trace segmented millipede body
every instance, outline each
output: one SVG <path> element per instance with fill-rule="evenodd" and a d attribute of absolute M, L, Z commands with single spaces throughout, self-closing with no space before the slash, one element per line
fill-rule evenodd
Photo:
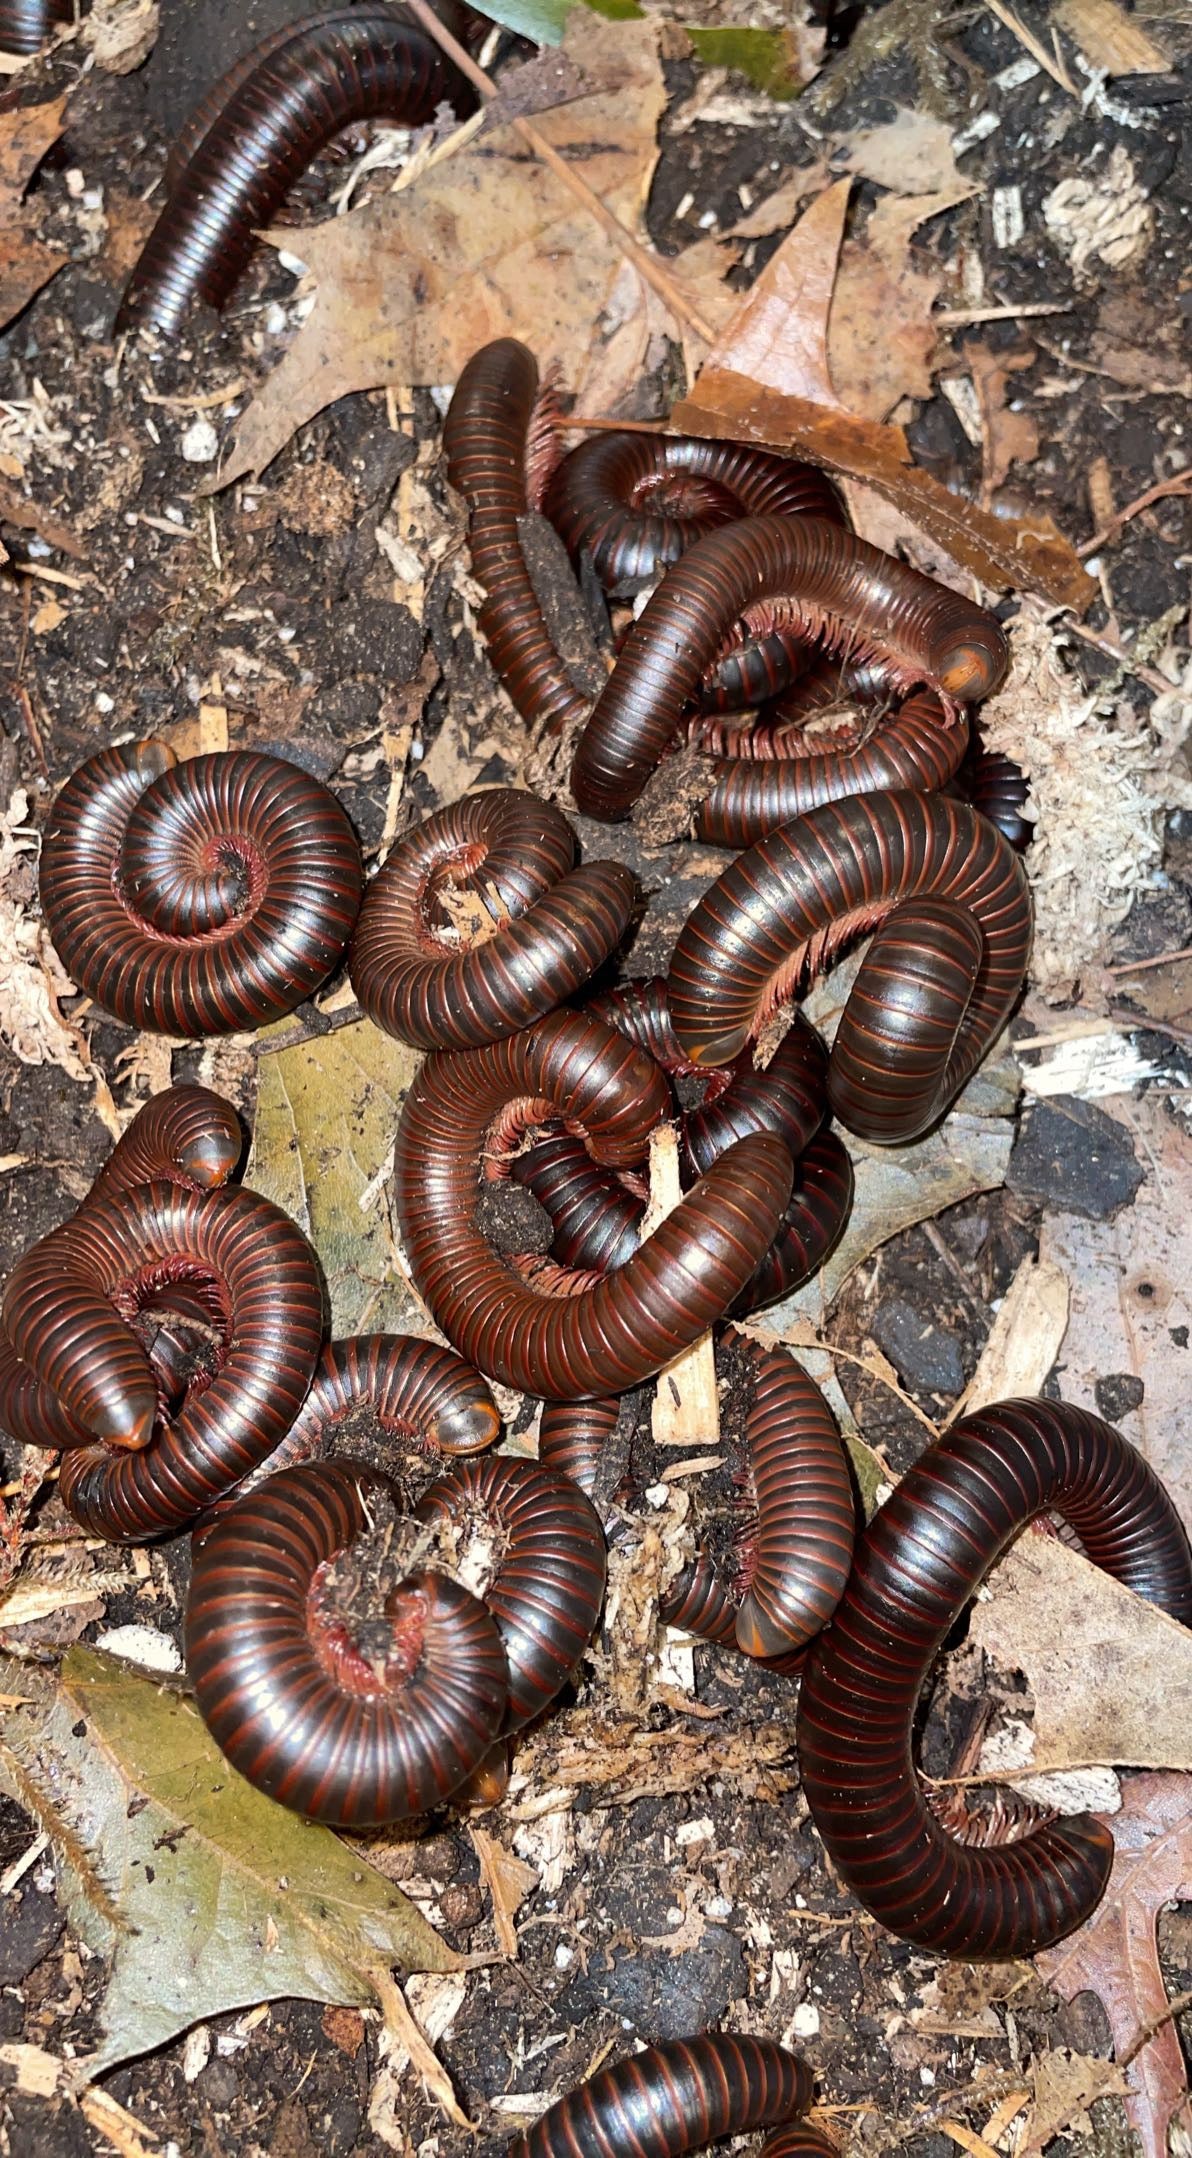
<path fill-rule="evenodd" d="M 471 1527 L 494 1535 L 500 1552 L 481 1599 L 496 1620 L 503 1641 L 509 1672 L 509 1697 L 504 1730 L 513 1733 L 547 1707 L 566 1682 L 595 1631 L 604 1595 L 607 1563 L 603 1530 L 591 1503 L 575 1483 L 537 1463 L 491 1455 L 485 1459 L 456 1463 L 419 1499 L 415 1518 L 430 1525 L 448 1525 L 460 1536 Z"/>
<path fill-rule="evenodd" d="M 449 482 L 463 497 L 469 512 L 469 543 L 473 570 L 486 595 L 477 620 L 495 670 L 520 715 L 546 733 L 582 724 L 591 703 L 571 678 L 553 642 L 524 555 L 518 522 L 530 508 L 527 490 L 527 447 L 539 392 L 537 364 L 529 350 L 514 339 L 500 339 L 482 348 L 468 361 L 460 375 L 444 424 L 443 442 Z"/>
<path fill-rule="evenodd" d="M 35 55 L 47 43 L 56 25 L 69 20 L 72 12 L 70 0 L 0 0 L 0 51 L 17 56 Z"/>
<path fill-rule="evenodd" d="M 162 1179 L 198 1192 L 224 1185 L 238 1162 L 243 1143 L 239 1120 L 230 1103 L 200 1085 L 178 1085 L 163 1090 L 137 1111 L 74 1217 L 138 1185 Z M 50 1448 L 90 1445 L 94 1438 L 69 1413 L 0 1331 L 0 1427 L 22 1442 Z M 166 1293 L 175 1315 L 186 1309 L 188 1294 L 185 1283 Z M 155 1369 L 169 1368 L 176 1347 L 167 1335 L 160 1354 L 152 1357 Z M 210 1312 L 200 1303 L 197 1316 L 209 1326 Z M 177 1354 L 184 1363 L 185 1350 L 179 1346 Z"/>
<path fill-rule="evenodd" d="M 196 124 L 194 146 L 132 273 L 116 319 L 117 334 L 142 320 L 166 331 L 177 330 L 193 298 L 222 309 L 250 257 L 258 231 L 268 225 L 300 175 L 335 134 L 354 120 L 381 116 L 414 126 L 430 121 L 444 101 L 461 113 L 471 109 L 475 96 L 433 39 L 386 7 L 366 6 L 316 14 L 237 62 L 220 89 L 204 101 L 205 129 Z"/>
<path fill-rule="evenodd" d="M 624 1264 L 638 1250 L 640 1224 L 647 1196 L 643 1179 L 634 1179 L 639 1188 L 631 1190 L 623 1175 L 598 1167 L 581 1138 L 564 1130 L 545 1137 L 511 1163 L 511 1178 L 536 1198 L 548 1216 L 552 1229 L 551 1255 L 561 1266 L 583 1272 L 605 1273 Z"/>
<path fill-rule="evenodd" d="M 318 987 L 342 956 L 361 901 L 362 871 L 358 840 L 342 807 L 326 787 L 287 761 L 249 752 L 212 753 L 178 764 L 167 744 L 150 738 L 102 751 L 82 765 L 59 793 L 45 834 L 40 875 L 41 904 L 55 948 L 74 981 L 104 1010 L 140 1029 L 193 1037 L 250 1029 L 291 1011 Z"/>
<path fill-rule="evenodd" d="M 839 2158 L 838 2147 L 820 2130 L 804 2121 L 783 2127 L 767 2137 L 761 2147 L 759 2158 Z"/>
<path fill-rule="evenodd" d="M 955 777 L 955 791 L 992 822 L 1016 851 L 1024 851 L 1035 835 L 1035 822 L 1024 814 L 1029 794 L 1029 783 L 1021 768 L 1002 752 L 988 750 L 975 741 Z"/>
<path fill-rule="evenodd" d="M 423 1048 L 469 1048 L 522 1029 L 575 994 L 617 947 L 629 920 L 635 889 L 631 872 L 618 862 L 600 861 L 575 868 L 575 834 L 559 810 L 527 793 L 505 788 L 464 797 L 403 837 L 366 893 L 350 947 L 349 972 L 364 1011 L 385 1031 Z M 450 909 L 462 896 L 488 922 L 490 933 L 470 944 Z"/>
<path fill-rule="evenodd" d="M 1024 867 L 995 828 L 967 805 L 936 794 L 895 793 L 864 796 L 827 805 L 769 836 L 727 868 L 698 904 L 677 939 L 668 984 L 672 1020 L 685 1053 L 700 1065 L 729 1063 L 809 964 L 817 969 L 862 930 L 877 929 L 845 1008 L 829 1061 L 828 1094 L 833 1112 L 848 1129 L 881 1144 L 914 1139 L 941 1116 L 1000 1032 L 1022 986 L 1030 944 L 1032 909 Z"/>
<path fill-rule="evenodd" d="M 812 1816 L 838 1871 L 864 1906 L 893 1932 L 933 1952 L 991 1961 L 1030 1955 L 1069 1934 L 1092 1913 L 1106 1887 L 1115 1847 L 1107 1828 L 1087 1815 L 1058 1820 L 996 1849 L 954 1843 L 924 1802 L 912 1759 L 912 1724 L 923 1681 L 948 1631 L 999 1556 L 1031 1517 L 1052 1508 L 1073 1526 L 1092 1561 L 1185 1624 L 1192 1624 L 1192 1553 L 1174 1506 L 1146 1462 L 1109 1424 L 1071 1405 L 1021 1399 L 964 1418 L 926 1451 L 864 1531 L 843 1601 L 809 1656 L 798 1711 L 799 1769 Z"/>
<path fill-rule="evenodd" d="M 847 521 L 840 493 L 821 470 L 747 444 L 658 434 L 606 432 L 585 440 L 558 464 L 542 504 L 575 561 L 587 555 L 603 588 L 614 595 L 633 593 L 675 561 L 698 539 L 727 523 L 754 516 L 811 516 L 842 524 Z"/>
<path fill-rule="evenodd" d="M 194 1192 L 158 1181 L 123 1192 L 116 1201 L 87 1207 L 25 1255 L 9 1278 L 3 1301 L 3 1329 L 12 1348 L 92 1443 L 73 1445 L 63 1464 L 60 1489 L 68 1509 L 89 1531 L 115 1541 L 134 1541 L 186 1524 L 265 1457 L 288 1429 L 309 1387 L 322 1338 L 322 1292 L 317 1260 L 297 1226 L 272 1203 L 245 1188 Z M 152 1370 L 129 1322 L 142 1306 L 175 1296 L 188 1290 L 220 1327 L 224 1346 L 216 1374 L 163 1430 L 155 1430 L 160 1399 Z M 34 1431 L 13 1434 L 44 1445 Z"/>
<path fill-rule="evenodd" d="M 345 1436 L 350 1444 L 358 1418 L 367 1414 L 384 1435 L 423 1457 L 433 1467 L 442 1455 L 464 1455 L 485 1450 L 499 1438 L 500 1418 L 490 1392 L 480 1374 L 451 1351 L 414 1336 L 380 1334 L 335 1340 L 324 1345 L 307 1395 L 283 1440 L 232 1496 L 233 1501 L 279 1470 L 328 1457 Z"/>
<path fill-rule="evenodd" d="M 570 784 L 581 812 L 612 821 L 627 815 L 672 739 L 722 638 L 748 605 L 782 598 L 801 634 L 866 661 L 879 658 L 893 685 L 908 690 L 925 683 L 950 707 L 985 696 L 1000 680 L 1006 664 L 1005 638 L 996 620 L 977 605 L 903 565 L 838 525 L 811 518 L 750 518 L 705 536 L 670 570 L 631 632 L 578 742 Z"/>
<path fill-rule="evenodd" d="M 570 1403 L 543 1403 L 539 1434 L 539 1461 L 556 1473 L 571 1478 L 590 1499 L 596 1492 L 603 1453 L 619 1423 L 620 1399 L 613 1398 Z"/>
<path fill-rule="evenodd" d="M 524 1033 L 483 1049 L 428 1057 L 407 1096 L 396 1138 L 394 1183 L 401 1237 L 415 1283 L 437 1323 L 463 1356 L 494 1377 L 544 1399 L 578 1399 L 627 1390 L 651 1376 L 725 1312 L 772 1240 L 790 1193 L 792 1168 L 788 1149 L 770 1134 L 758 1134 L 733 1146 L 617 1273 L 593 1283 L 585 1276 L 573 1295 L 551 1296 L 527 1286 L 486 1241 L 475 1220 L 484 1162 L 497 1135 L 511 1147 L 520 1128 L 557 1119 L 583 1133 L 594 1159 L 613 1169 L 637 1166 L 644 1160 L 650 1132 L 667 1111 L 666 1084 L 655 1066 L 614 1031 L 586 1015 L 558 1012 Z"/>
<path fill-rule="evenodd" d="M 746 1418 L 744 1440 L 757 1523 L 748 1542 L 741 1602 L 735 1625 L 737 1645 L 751 1656 L 770 1658 L 801 1647 L 824 1626 L 840 1599 L 849 1572 L 855 1536 L 854 1501 L 847 1463 L 833 1416 L 818 1387 L 785 1349 L 763 1349 L 734 1332 L 728 1338 L 749 1364 L 754 1396 Z"/>
<path fill-rule="evenodd" d="M 796 1162 L 792 1195 L 775 1240 L 730 1310 L 735 1317 L 760 1309 L 793 1291 L 822 1265 L 842 1231 L 851 1207 L 854 1182 L 851 1161 L 836 1135 L 820 1130 L 827 1111 L 827 1054 L 815 1030 L 798 1014 L 765 1068 L 756 1068 L 747 1049 L 727 1071 L 707 1070 L 689 1062 L 674 1030 L 664 978 L 630 982 L 591 1001 L 588 1008 L 645 1049 L 672 1076 L 700 1075 L 708 1086 L 703 1102 L 682 1112 L 680 1130 L 688 1173 L 706 1175 L 731 1143 L 759 1131 L 771 1131 L 785 1142 Z M 577 1192 L 565 1220 L 561 1218 L 552 1186 L 533 1182 L 539 1149 L 519 1163 L 520 1179 L 535 1190 L 555 1226 L 554 1256 L 572 1265 L 600 1265 L 599 1258 L 578 1255 L 593 1252 L 602 1237 L 624 1254 L 635 1218 L 632 1199 L 605 1182 L 603 1205 L 598 1204 L 600 1172 L 592 1171 L 586 1183 L 598 1187 Z M 577 1233 L 582 1228 L 587 1242 L 581 1246 Z"/>
<path fill-rule="evenodd" d="M 658 2158 L 675 2158 L 722 2138 L 794 2120 L 806 2110 L 812 2095 L 812 2078 L 804 2062 L 770 2040 L 708 2032 L 697 2037 L 658 2044 L 603 2069 L 549 2108 L 534 2126 L 510 2144 L 506 2158 Z"/>
<path fill-rule="evenodd" d="M 289 1469 L 271 1477 L 217 1519 L 195 1548 L 186 1624 L 186 1659 L 201 1716 L 231 1763 L 255 1786 L 300 1813 L 346 1828 L 367 1828 L 420 1813 L 448 1798 L 488 1755 L 503 1723 L 509 1687 L 499 1627 L 481 1602 L 445 1574 L 421 1570 L 393 1580 L 379 1612 L 365 1613 L 340 1577 L 358 1539 L 375 1525 L 378 1501 L 393 1496 L 385 1478 L 358 1463 L 324 1461 Z"/>
<path fill-rule="evenodd" d="M 696 835 L 708 843 L 742 849 L 826 802 L 857 794 L 906 789 L 931 793 L 947 785 L 960 769 L 969 738 L 964 719 L 950 721 L 937 695 L 924 690 L 909 697 L 857 747 L 849 750 L 820 750 L 807 746 L 798 753 L 771 757 L 740 755 L 714 762 L 711 788 L 696 812 Z"/>

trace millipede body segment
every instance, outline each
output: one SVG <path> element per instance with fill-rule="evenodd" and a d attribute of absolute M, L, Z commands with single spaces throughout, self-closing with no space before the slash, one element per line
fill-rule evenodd
<path fill-rule="evenodd" d="M 350 949 L 349 973 L 364 1010 L 386 1031 L 426 1049 L 475 1047 L 523 1028 L 574 995 L 615 949 L 629 921 L 635 890 L 632 874 L 620 863 L 601 861 L 575 868 L 575 834 L 559 810 L 531 795 L 505 788 L 464 797 L 403 837 L 366 893 Z M 487 926 L 487 934 L 473 941 L 455 917 L 462 898 Z"/>
<path fill-rule="evenodd" d="M 912 1759 L 912 1727 L 921 1686 L 949 1629 L 1001 1553 L 1031 1517 L 1052 1508 L 1073 1526 L 1091 1560 L 1184 1623 L 1192 1625 L 1192 1553 L 1175 1508 L 1145 1461 L 1109 1424 L 1071 1405 L 1022 1399 L 962 1419 L 922 1456 L 862 1534 L 845 1594 L 829 1626 L 810 1650 L 797 1713 L 800 1773 L 812 1816 L 838 1871 L 864 1906 L 894 1932 L 930 1951 L 977 1960 L 1029 1956 L 1073 1931 L 1092 1913 L 1106 1888 L 1115 1847 L 1108 1829 L 1087 1815 L 1058 1820 L 1004 1846 L 978 1849 L 955 1842 L 926 1806 Z"/>
<path fill-rule="evenodd" d="M 767 2039 L 707 2032 L 700 2036 L 656 2045 L 607 2067 L 551 2106 L 533 2127 L 510 2144 L 506 2158 L 676 2158 L 722 2138 L 794 2120 L 807 2109 L 813 2091 L 809 2070 L 799 2058 Z"/>
<path fill-rule="evenodd" d="M 255 1027 L 292 1010 L 322 983 L 343 955 L 361 901 L 362 873 L 359 845 L 345 812 L 327 788 L 287 761 L 250 752 L 212 753 L 178 764 L 168 745 L 152 738 L 99 752 L 76 771 L 57 797 L 44 838 L 40 881 L 42 908 L 57 952 L 78 986 L 115 1017 L 142 1029 L 186 1036 L 215 1035 Z"/>
<path fill-rule="evenodd" d="M 995 827 L 968 806 L 942 796 L 895 792 L 829 804 L 769 836 L 725 870 L 694 910 L 677 939 L 668 983 L 671 1014 L 683 1051 L 700 1066 L 729 1063 L 804 971 L 818 968 L 862 930 L 878 928 L 845 1008 L 829 1063 L 828 1101 L 846 1128 L 881 1144 L 912 1140 L 940 1117 L 996 1039 L 1024 982 L 1032 925 L 1030 893 L 1022 865 Z"/>
<path fill-rule="evenodd" d="M 429 1057 L 406 1098 L 395 1144 L 395 1190 L 401 1237 L 415 1283 L 437 1322 L 463 1356 L 500 1380 L 547 1399 L 577 1399 L 623 1391 L 652 1375 L 725 1312 L 772 1241 L 791 1189 L 791 1156 L 780 1140 L 761 1132 L 730 1148 L 635 1255 L 614 1274 L 570 1295 L 550 1296 L 529 1288 L 487 1242 L 475 1219 L 485 1161 L 498 1128 L 508 1148 L 527 1126 L 556 1119 L 582 1133 L 594 1159 L 612 1169 L 642 1164 L 650 1132 L 667 1112 L 666 1083 L 652 1062 L 609 1028 L 585 1015 L 562 1013 L 487 1049 Z"/>
<path fill-rule="evenodd" d="M 414 126 L 431 121 L 441 103 L 452 103 L 460 114 L 471 109 L 475 96 L 432 38 L 387 6 L 365 5 L 320 12 L 265 40 L 254 52 L 239 59 L 218 86 L 205 97 L 187 132 L 190 157 L 172 179 L 168 199 L 131 275 L 116 320 L 116 334 L 140 322 L 175 332 L 196 297 L 216 309 L 224 307 L 252 252 L 258 232 L 269 224 L 295 183 L 324 146 L 349 122 L 384 117 Z"/>

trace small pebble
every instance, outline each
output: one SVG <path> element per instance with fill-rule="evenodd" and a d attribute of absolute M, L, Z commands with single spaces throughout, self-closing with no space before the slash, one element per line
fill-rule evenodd
<path fill-rule="evenodd" d="M 180 448 L 182 457 L 188 462 L 203 463 L 212 461 L 217 455 L 219 446 L 218 435 L 210 420 L 203 416 L 195 419 L 185 431 L 181 439 Z"/>

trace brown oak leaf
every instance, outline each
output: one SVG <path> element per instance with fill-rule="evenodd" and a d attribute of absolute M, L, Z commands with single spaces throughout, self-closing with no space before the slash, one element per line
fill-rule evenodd
<path fill-rule="evenodd" d="M 1123 1780 L 1123 1808 L 1110 1822 L 1117 1851 L 1107 1895 L 1090 1920 L 1073 1937 L 1036 1957 L 1036 1966 L 1048 1984 L 1069 2001 L 1085 1989 L 1094 1992 L 1103 2004 L 1112 2031 L 1117 2059 L 1125 2067 L 1131 2089 L 1125 2108 L 1147 2158 L 1165 2158 L 1172 2120 L 1192 2128 L 1192 2106 L 1179 2039 L 1173 2024 L 1158 1957 L 1156 1929 L 1159 1911 L 1172 1902 L 1192 1895 L 1192 1775 L 1159 1771 Z"/>

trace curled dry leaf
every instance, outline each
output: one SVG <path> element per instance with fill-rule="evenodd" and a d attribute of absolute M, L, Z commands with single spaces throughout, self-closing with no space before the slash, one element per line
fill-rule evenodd
<path fill-rule="evenodd" d="M 1066 2001 L 1089 1989 L 1101 2000 L 1110 2024 L 1119 2063 L 1124 2065 L 1131 2092 L 1125 2107 L 1146 2158 L 1167 2158 L 1169 2127 L 1178 2120 L 1186 2134 L 1192 2127 L 1192 2108 L 1180 2041 L 1167 2014 L 1169 2004 L 1158 1956 L 1156 1925 L 1159 1913 L 1172 1902 L 1192 1895 L 1192 1777 L 1169 1772 L 1134 1776 L 1125 1783 L 1123 1809 L 1109 1822 L 1117 1851 L 1107 1895 L 1088 1923 L 1069 1939 L 1035 1958 L 1039 1973 Z"/>

